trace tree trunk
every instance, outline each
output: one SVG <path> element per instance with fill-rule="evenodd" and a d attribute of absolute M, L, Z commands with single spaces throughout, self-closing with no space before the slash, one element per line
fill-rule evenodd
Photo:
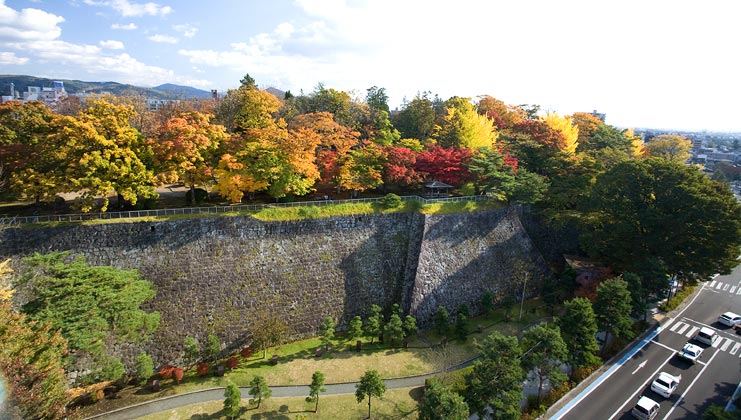
<path fill-rule="evenodd" d="M 600 354 L 600 356 L 604 356 L 604 352 L 606 348 L 608 341 L 609 335 L 610 335 L 608 331 L 606 331 L 605 334 L 604 343 L 603 341 L 602 348 Z"/>
<path fill-rule="evenodd" d="M 371 395 L 369 395 L 369 399 L 368 406 L 369 407 L 368 416 L 369 420 L 371 417 Z"/>
<path fill-rule="evenodd" d="M 319 397 L 318 395 L 314 398 L 316 398 L 316 403 L 314 413 L 318 412 L 318 405 Z"/>

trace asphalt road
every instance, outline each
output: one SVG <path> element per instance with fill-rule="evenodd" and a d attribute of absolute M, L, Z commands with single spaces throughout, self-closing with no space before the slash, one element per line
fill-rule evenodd
<path fill-rule="evenodd" d="M 737 266 L 730 275 L 720 276 L 704 284 L 685 307 L 661 323 L 660 327 L 639 344 L 554 415 L 550 419 L 578 420 L 585 419 L 632 419 L 630 411 L 640 396 L 644 395 L 658 402 L 661 407 L 657 419 L 698 419 L 711 404 L 726 405 L 740 384 L 741 378 L 741 335 L 736 335 L 733 330 L 718 323 L 717 319 L 720 314 L 727 311 L 741 313 L 741 266 Z M 682 374 L 682 379 L 676 391 L 669 399 L 665 399 L 650 390 L 650 383 L 662 371 L 675 375 Z M 691 341 L 704 349 L 698 363 L 694 365 L 675 356 L 687 341 Z M 704 326 L 712 328 L 718 332 L 719 338 L 710 346 L 695 342 L 692 338 L 699 328 Z"/>

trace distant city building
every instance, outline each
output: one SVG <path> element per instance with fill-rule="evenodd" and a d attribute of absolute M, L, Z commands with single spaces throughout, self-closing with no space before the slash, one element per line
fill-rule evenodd
<path fill-rule="evenodd" d="M 605 122 L 606 114 L 604 113 L 598 113 L 597 110 L 592 110 L 594 111 L 590 114 L 593 116 L 600 119 L 603 123 Z"/>
<path fill-rule="evenodd" d="M 156 111 L 170 104 L 177 103 L 181 102 L 178 100 L 156 99 L 148 98 L 144 100 L 144 101 L 148 111 Z"/>
<path fill-rule="evenodd" d="M 2 102 L 17 100 L 22 102 L 37 101 L 43 102 L 49 107 L 54 108 L 59 100 L 66 98 L 68 95 L 65 89 L 62 81 L 54 81 L 50 87 L 28 86 L 26 92 L 18 92 L 15 88 L 14 82 L 10 84 L 10 95 L 6 96 L 2 96 Z"/>

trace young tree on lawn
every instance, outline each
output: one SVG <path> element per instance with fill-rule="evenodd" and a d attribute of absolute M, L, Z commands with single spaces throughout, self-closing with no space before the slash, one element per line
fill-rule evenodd
<path fill-rule="evenodd" d="M 390 318 L 388 322 L 384 327 L 384 341 L 392 347 L 399 343 L 403 340 L 404 334 L 403 323 L 398 313 L 393 313 Z"/>
<path fill-rule="evenodd" d="M 525 377 L 520 361 L 522 353 L 518 343 L 517 337 L 504 335 L 495 331 L 487 337 L 480 343 L 475 344 L 477 352 L 480 357 L 474 363 L 472 372 L 466 376 L 467 390 L 467 399 L 471 409 L 484 419 L 489 414 L 493 419 L 512 420 L 519 420 L 521 413 L 520 401 L 523 397 L 523 390 L 522 383 Z"/>
<path fill-rule="evenodd" d="M 603 355 L 610 335 L 620 338 L 632 338 L 632 332 L 631 328 L 632 322 L 630 317 L 631 311 L 631 298 L 627 283 L 623 279 L 618 277 L 604 281 L 598 286 L 596 299 L 594 305 L 594 310 L 598 327 L 605 332 L 605 337 L 601 352 Z"/>
<path fill-rule="evenodd" d="M 332 340 L 334 339 L 335 331 L 335 323 L 332 317 L 327 316 L 322 322 L 319 329 L 319 334 L 321 337 L 321 341 L 324 346 L 326 350 L 328 350 Z"/>
<path fill-rule="evenodd" d="M 356 387 L 355 397 L 358 403 L 362 402 L 367 395 L 368 399 L 368 418 L 371 418 L 371 401 L 372 397 L 381 398 L 386 391 L 386 385 L 376 370 L 369 370 L 364 373 Z"/>
<path fill-rule="evenodd" d="M 595 314 L 590 301 L 585 298 L 578 297 L 564 303 L 565 311 L 557 320 L 557 325 L 560 327 L 561 335 L 567 347 L 568 353 L 567 362 L 572 366 L 572 372 L 579 368 L 597 365 L 600 361 L 596 354 L 600 350 L 596 338 L 596 334 L 598 330 Z"/>
<path fill-rule="evenodd" d="M 419 405 L 419 420 L 436 420 L 440 419 L 451 420 L 467 420 L 469 417 L 469 410 L 468 406 L 462 397 L 437 381 L 433 379 L 425 388 L 423 397 Z"/>
<path fill-rule="evenodd" d="M 253 396 L 257 401 L 257 408 L 259 408 L 261 403 L 262 399 L 267 399 L 271 397 L 272 393 L 267 384 L 263 376 L 256 376 L 250 381 L 249 386 L 250 386 L 249 395 Z"/>
<path fill-rule="evenodd" d="M 221 350 L 221 343 L 217 336 L 213 334 L 209 334 L 207 338 L 206 355 L 208 360 L 215 361 L 218 357 Z"/>
<path fill-rule="evenodd" d="M 438 306 L 438 307 L 433 317 L 433 321 L 436 332 L 443 337 L 448 332 L 449 324 L 449 314 L 447 310 L 444 306 Z"/>
<path fill-rule="evenodd" d="M 238 416 L 241 409 L 240 405 L 241 403 L 241 393 L 238 387 L 235 384 L 231 383 L 227 385 L 224 394 L 225 398 L 223 404 L 224 413 L 230 420 Z"/>
<path fill-rule="evenodd" d="M 371 345 L 375 338 L 379 336 L 382 332 L 383 315 L 382 315 L 380 306 L 373 304 L 371 307 L 371 315 L 367 319 L 364 326 L 364 331 L 366 336 L 371 338 Z"/>
<path fill-rule="evenodd" d="M 416 318 L 411 315 L 406 315 L 403 325 L 404 333 L 406 337 L 410 337 L 414 335 L 418 330 L 416 322 Z"/>
<path fill-rule="evenodd" d="M 184 340 L 184 360 L 188 368 L 192 368 L 199 359 L 200 355 L 200 350 L 197 342 L 192 336 L 187 336 Z"/>
<path fill-rule="evenodd" d="M 363 332 L 363 324 L 362 320 L 360 316 L 355 316 L 349 323 L 347 333 L 346 331 L 346 336 L 348 340 L 353 340 L 362 336 Z"/>
<path fill-rule="evenodd" d="M 289 327 L 283 319 L 274 313 L 263 310 L 259 310 L 253 314 L 251 330 L 253 342 L 256 349 L 263 351 L 263 358 L 266 358 L 267 348 L 281 344 L 289 331 Z"/>
<path fill-rule="evenodd" d="M 461 341 L 465 341 L 469 333 L 466 315 L 462 313 L 458 313 L 455 324 L 455 333 L 457 338 Z"/>
<path fill-rule="evenodd" d="M 145 381 L 152 376 L 154 371 L 154 367 L 152 359 L 146 352 L 142 351 L 136 358 L 136 371 L 137 377 L 140 381 L 143 380 Z"/>
<path fill-rule="evenodd" d="M 551 385 L 555 387 L 566 379 L 565 375 L 559 370 L 561 362 L 566 360 L 568 350 L 560 334 L 560 330 L 557 326 L 541 323 L 525 331 L 520 344 L 523 354 L 521 360 L 524 371 L 534 371 L 538 381 L 538 389 L 537 404 L 539 404 L 543 386 L 547 378 L 550 381 Z"/>
<path fill-rule="evenodd" d="M 315 371 L 312 376 L 312 381 L 309 387 L 309 395 L 306 400 L 309 402 L 316 402 L 314 413 L 318 412 L 319 396 L 321 392 L 326 392 L 326 389 L 324 385 L 324 375 L 319 371 Z"/>

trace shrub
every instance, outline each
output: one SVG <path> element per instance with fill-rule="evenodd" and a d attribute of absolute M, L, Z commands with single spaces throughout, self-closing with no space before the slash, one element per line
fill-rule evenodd
<path fill-rule="evenodd" d="M 181 368 L 178 367 L 173 369 L 173 376 L 177 384 L 178 383 L 179 384 L 182 380 L 184 377 L 184 370 Z"/>
<path fill-rule="evenodd" d="M 382 208 L 387 209 L 391 209 L 398 208 L 402 206 L 403 202 L 400 196 L 395 194 L 391 193 L 384 196 L 380 201 L 379 199 L 379 204 Z"/>
<path fill-rule="evenodd" d="M 226 362 L 226 367 L 230 369 L 233 369 L 237 367 L 238 365 L 238 360 L 236 357 L 232 356 L 233 357 L 229 357 Z"/>
<path fill-rule="evenodd" d="M 146 380 L 153 375 L 153 362 L 151 357 L 145 352 L 141 352 L 136 358 L 136 370 L 137 376 L 139 380 Z"/>
<path fill-rule="evenodd" d="M 205 376 L 208 374 L 209 368 L 209 364 L 204 362 L 205 363 L 199 363 L 197 366 L 197 372 L 199 376 Z"/>
<path fill-rule="evenodd" d="M 244 348 L 240 351 L 240 355 L 244 358 L 246 359 L 251 357 L 253 353 L 253 348 L 252 350 L 251 346 L 249 346 Z"/>
<path fill-rule="evenodd" d="M 163 365 L 158 371 L 158 375 L 163 379 L 168 379 L 172 377 L 175 366 L 169 365 Z"/>
<path fill-rule="evenodd" d="M 684 286 L 681 290 L 677 292 L 675 296 L 666 301 L 661 303 L 659 307 L 663 312 L 668 312 L 676 308 L 688 297 L 694 293 L 696 286 Z"/>

